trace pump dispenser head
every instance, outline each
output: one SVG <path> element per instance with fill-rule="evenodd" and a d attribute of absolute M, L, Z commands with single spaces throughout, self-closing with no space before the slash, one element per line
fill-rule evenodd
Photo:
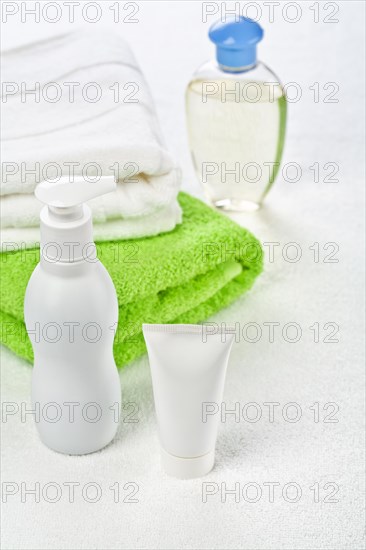
<path fill-rule="evenodd" d="M 256 44 L 263 38 L 263 29 L 257 22 L 248 18 L 241 16 L 233 16 L 227 18 L 225 22 L 219 21 L 215 22 L 210 28 L 209 33 L 209 38 L 216 46 L 216 57 L 218 62 L 222 69 L 231 72 L 239 72 L 256 64 Z"/>
<path fill-rule="evenodd" d="M 68 177 L 62 178 L 57 182 L 45 181 L 39 184 L 35 190 L 35 195 L 38 200 L 50 207 L 53 212 L 62 218 L 63 214 L 67 218 L 74 208 L 75 214 L 80 211 L 80 205 L 94 198 L 116 190 L 116 184 L 114 178 L 109 176 L 100 178 L 98 182 L 94 183 L 89 182 L 82 178 L 77 178 L 71 183 Z"/>
<path fill-rule="evenodd" d="M 82 203 L 97 197 L 116 190 L 116 183 L 113 176 L 102 177 L 96 182 L 89 182 L 80 176 L 72 181 L 66 177 L 56 182 L 45 181 L 36 186 L 35 197 L 46 205 L 42 210 L 40 215 L 41 223 L 41 257 L 50 263 L 61 262 L 68 263 L 90 258 L 90 254 L 95 254 L 95 248 L 93 237 L 91 212 L 88 206 Z"/>

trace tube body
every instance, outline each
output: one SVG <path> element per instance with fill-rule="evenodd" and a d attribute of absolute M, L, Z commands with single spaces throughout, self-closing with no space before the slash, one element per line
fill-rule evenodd
<path fill-rule="evenodd" d="M 175 457 L 186 459 L 201 457 L 209 453 L 213 456 L 217 434 L 219 415 L 210 418 L 208 423 L 203 420 L 203 407 L 208 403 L 221 404 L 228 361 L 234 337 L 234 333 L 228 329 L 219 329 L 214 333 L 205 331 L 205 325 L 143 325 L 143 331 L 148 351 L 157 419 L 161 444 L 164 451 Z"/>

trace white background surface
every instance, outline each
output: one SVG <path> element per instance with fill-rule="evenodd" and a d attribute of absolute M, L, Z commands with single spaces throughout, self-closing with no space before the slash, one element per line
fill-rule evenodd
<path fill-rule="evenodd" d="M 258 343 L 240 342 L 233 347 L 224 397 L 228 407 L 256 402 L 263 413 L 261 419 L 254 423 L 229 417 L 220 427 L 215 468 L 205 479 L 181 482 L 169 478 L 161 471 L 148 363 L 145 357 L 120 372 L 125 402 L 135 402 L 139 405 L 138 424 L 122 423 L 117 440 L 102 452 L 78 458 L 54 454 L 39 443 L 31 416 L 22 424 L 19 414 L 2 423 L 2 482 L 16 482 L 19 492 L 2 505 L 3 549 L 115 549 L 119 548 L 280 549 L 363 549 L 364 373 L 363 272 L 364 121 L 364 2 L 339 2 L 338 23 L 322 23 L 328 13 L 320 3 L 320 22 L 315 24 L 310 2 L 298 2 L 303 12 L 298 23 L 287 23 L 282 14 L 282 3 L 273 23 L 268 22 L 268 9 L 261 4 L 265 37 L 258 54 L 285 82 L 299 82 L 304 92 L 300 101 L 290 105 L 284 162 L 298 162 L 302 168 L 302 179 L 296 184 L 279 178 L 260 213 L 235 218 L 251 230 L 264 242 L 278 242 L 273 263 L 267 261 L 265 272 L 248 295 L 217 316 L 216 320 L 260 324 L 264 333 Z M 184 114 L 184 88 L 197 66 L 214 54 L 206 32 L 218 14 L 203 24 L 201 2 L 153 2 L 139 3 L 138 24 L 113 24 L 108 2 L 103 2 L 105 12 L 99 24 L 118 32 L 129 41 L 151 87 L 166 140 L 182 166 L 184 189 L 202 196 L 191 166 L 186 138 Z M 3 350 L 2 375 L 3 401 L 29 402 L 31 368 L 7 350 Z M 49 24 L 21 23 L 18 15 L 2 26 L 4 48 L 81 26 L 82 22 Z M 63 492 L 59 502 L 35 501 L 31 495 L 21 502 L 20 482 L 28 486 L 57 482 Z M 257 483 L 263 492 L 258 502 L 236 501 L 232 494 L 221 503 L 220 483 L 231 489 L 237 484 Z M 311 87 L 315 82 L 339 84 L 338 103 L 314 103 Z M 339 164 L 338 183 L 315 183 L 310 165 L 334 162 Z M 110 486 L 133 481 L 139 485 L 138 503 L 121 502 L 129 492 L 122 489 L 120 502 L 115 504 Z M 323 343 L 326 332 L 321 328 L 319 344 L 309 327 L 318 322 L 321 327 L 328 322 L 339 324 L 338 343 Z M 291 344 L 282 339 L 281 329 L 288 322 L 297 322 L 302 328 L 301 341 Z M 97 504 L 84 501 L 80 490 L 87 482 L 99 483 L 103 493 Z M 287 243 L 296 241 L 302 248 L 302 258 L 294 264 L 284 260 L 280 252 Z M 303 412 L 297 423 L 286 422 L 281 412 L 288 402 L 296 402 Z M 297 503 L 287 502 L 282 495 L 282 488 L 289 482 L 297 483 L 303 493 Z M 324 263 L 325 243 L 338 243 L 337 263 Z M 215 483 L 219 492 L 202 503 L 202 481 Z M 328 412 L 322 408 L 332 401 L 339 408 L 335 423 L 323 422 Z M 264 322 L 280 322 L 274 343 L 269 343 Z M 65 482 L 77 482 L 74 503 L 70 503 Z M 334 482 L 339 488 L 334 502 L 324 502 L 332 487 L 325 484 Z M 267 402 L 277 402 L 274 422 L 269 422 Z M 267 482 L 277 482 L 273 503 L 269 501 Z M 320 261 L 316 263 L 310 246 L 317 241 L 320 246 Z M 313 403 L 320 403 L 320 422 L 314 422 Z M 321 502 L 314 502 L 314 492 L 309 488 L 318 482 Z"/>

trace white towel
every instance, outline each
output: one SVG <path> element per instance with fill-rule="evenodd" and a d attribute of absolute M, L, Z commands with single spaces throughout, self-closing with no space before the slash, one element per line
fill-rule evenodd
<path fill-rule="evenodd" d="M 88 33 L 79 31 L 4 52 L 2 60 L 2 100 L 3 104 L 2 166 L 0 198 L 2 241 L 21 239 L 26 245 L 33 241 L 36 231 L 26 229 L 38 226 L 40 205 L 33 195 L 35 185 L 45 179 L 54 179 L 71 174 L 75 176 L 85 175 L 93 182 L 100 176 L 113 175 L 118 179 L 118 193 L 91 201 L 94 220 L 99 227 L 94 230 L 98 239 L 141 237 L 171 230 L 181 221 L 181 211 L 177 201 L 180 179 L 180 173 L 163 143 L 148 87 L 129 47 L 117 33 Z M 25 88 L 36 90 L 36 94 L 24 93 Z M 11 228 L 22 228 L 18 232 Z"/>
<path fill-rule="evenodd" d="M 111 219 L 104 223 L 94 223 L 93 233 L 95 241 L 121 240 L 151 236 L 172 230 L 181 216 L 181 210 L 178 203 L 174 200 L 171 204 L 161 208 L 148 215 L 141 218 Z M 39 247 L 39 240 L 40 238 L 39 227 L 8 227 L 1 229 L 0 238 L 0 250 L 4 252 L 28 248 Z M 19 196 L 21 203 L 25 200 L 25 196 Z"/>

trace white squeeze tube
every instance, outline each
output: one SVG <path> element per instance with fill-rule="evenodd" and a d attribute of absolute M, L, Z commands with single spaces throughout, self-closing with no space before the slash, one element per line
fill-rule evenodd
<path fill-rule="evenodd" d="M 157 419 L 161 445 L 163 467 L 168 475 L 184 479 L 200 477 L 208 473 L 213 468 L 215 456 L 215 446 L 220 415 L 216 414 L 208 417 L 205 410 L 217 410 L 222 401 L 226 371 L 235 332 L 235 328 L 217 324 L 197 325 L 175 324 L 143 324 L 143 332 L 148 351 Z"/>

